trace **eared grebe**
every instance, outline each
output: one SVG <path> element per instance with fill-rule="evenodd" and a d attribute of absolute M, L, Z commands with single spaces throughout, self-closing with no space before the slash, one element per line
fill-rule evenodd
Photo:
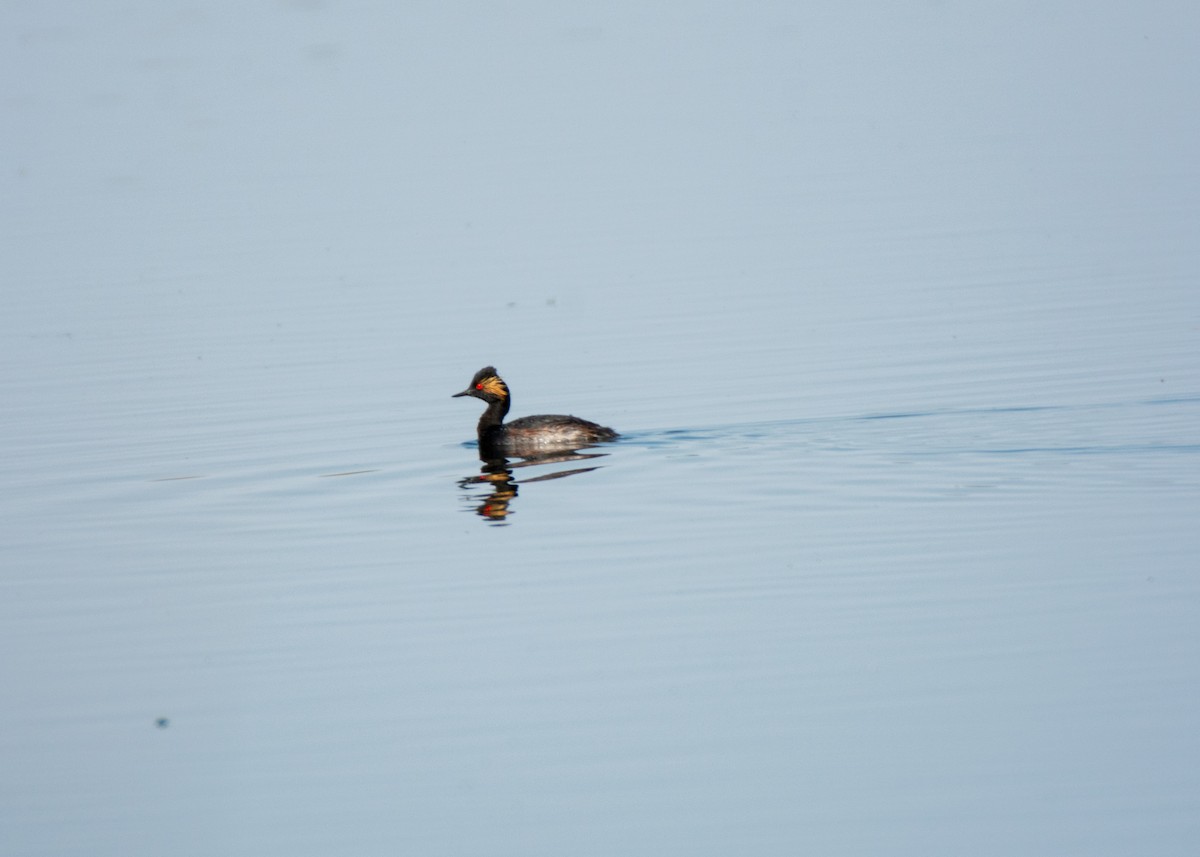
<path fill-rule="evenodd" d="M 515 452 L 552 448 L 572 448 L 591 443 L 614 440 L 619 436 L 614 430 L 573 416 L 563 415 L 540 415 L 520 418 L 507 423 L 503 421 L 511 405 L 511 398 L 507 385 L 498 375 L 494 367 L 488 366 L 478 371 L 467 388 L 451 397 L 474 396 L 488 404 L 478 423 L 477 431 L 481 451 L 493 450 Z"/>

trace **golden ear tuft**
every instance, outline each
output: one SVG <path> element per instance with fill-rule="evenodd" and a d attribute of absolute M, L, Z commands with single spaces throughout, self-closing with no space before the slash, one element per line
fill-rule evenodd
<path fill-rule="evenodd" d="M 497 396 L 502 398 L 507 397 L 508 393 L 505 383 L 498 377 L 493 375 L 483 378 L 476 384 L 476 388 L 487 394 Z"/>

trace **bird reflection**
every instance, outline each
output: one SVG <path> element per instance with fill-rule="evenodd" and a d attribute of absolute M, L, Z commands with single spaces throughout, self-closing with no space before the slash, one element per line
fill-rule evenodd
<path fill-rule="evenodd" d="M 504 523 L 511 513 L 510 504 L 517 497 L 519 485 L 552 480 L 589 472 L 598 469 L 599 465 L 569 468 L 518 479 L 513 473 L 520 468 L 589 461 L 604 457 L 608 454 L 582 452 L 581 449 L 552 451 L 546 450 L 531 451 L 512 460 L 494 450 L 480 449 L 480 459 L 482 463 L 480 474 L 461 479 L 458 483 L 459 487 L 468 490 L 484 485 L 490 490 L 486 497 L 480 498 L 473 496 L 475 513 L 493 523 Z"/>

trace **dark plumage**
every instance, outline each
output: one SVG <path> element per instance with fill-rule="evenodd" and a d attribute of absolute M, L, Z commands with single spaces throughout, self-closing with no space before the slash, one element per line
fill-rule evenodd
<path fill-rule="evenodd" d="M 511 407 L 511 397 L 507 385 L 498 375 L 494 367 L 488 366 L 478 371 L 467 388 L 452 397 L 472 396 L 485 402 L 488 406 L 478 421 L 477 432 L 481 450 L 491 450 L 521 454 L 522 450 L 537 450 L 575 448 L 592 443 L 614 440 L 619 436 L 614 430 L 570 415 L 541 415 L 519 418 L 505 424 L 504 419 Z"/>

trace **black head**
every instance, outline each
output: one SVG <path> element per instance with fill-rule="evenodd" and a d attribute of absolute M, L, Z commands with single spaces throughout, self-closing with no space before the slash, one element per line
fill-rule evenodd
<path fill-rule="evenodd" d="M 495 368 L 491 366 L 487 366 L 477 372 L 466 389 L 451 397 L 472 396 L 488 402 L 508 401 L 509 397 L 509 392 L 506 384 L 498 375 Z"/>

